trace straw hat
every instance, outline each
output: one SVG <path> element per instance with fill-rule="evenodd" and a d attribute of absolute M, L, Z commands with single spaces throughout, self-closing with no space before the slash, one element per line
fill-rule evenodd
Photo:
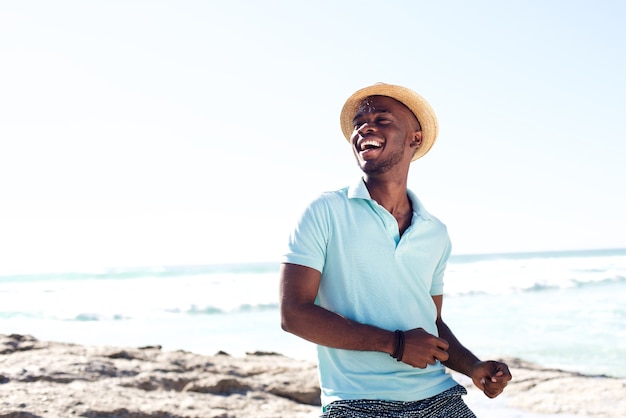
<path fill-rule="evenodd" d="M 425 99 L 410 89 L 400 86 L 382 83 L 378 83 L 371 86 L 358 90 L 348 98 L 342 109 L 340 119 L 342 132 L 349 142 L 354 129 L 353 122 L 355 116 L 362 101 L 367 97 L 377 95 L 390 97 L 400 102 L 410 109 L 417 118 L 422 128 L 422 143 L 411 160 L 414 161 L 426 154 L 432 147 L 436 139 L 438 132 L 438 123 L 434 111 Z"/>

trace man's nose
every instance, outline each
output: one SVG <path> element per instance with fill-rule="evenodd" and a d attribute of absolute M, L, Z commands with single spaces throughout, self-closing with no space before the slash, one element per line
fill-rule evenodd
<path fill-rule="evenodd" d="M 366 121 L 367 122 L 363 122 L 357 129 L 357 130 L 360 135 L 363 135 L 375 131 L 375 127 L 370 123 Z"/>

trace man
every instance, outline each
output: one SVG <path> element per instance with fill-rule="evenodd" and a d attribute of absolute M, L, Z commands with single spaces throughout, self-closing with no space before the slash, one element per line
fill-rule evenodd
<path fill-rule="evenodd" d="M 281 320 L 283 329 L 317 344 L 324 417 L 475 417 L 460 397 L 467 392 L 445 372 L 445 366 L 471 377 L 475 385 L 491 398 L 500 394 L 512 376 L 506 364 L 494 361 L 481 361 L 458 341 L 441 317 L 444 270 L 451 251 L 450 242 L 445 225 L 426 211 L 413 192 L 406 188 L 410 163 L 425 155 L 434 144 L 438 129 L 436 116 L 427 102 L 415 92 L 401 86 L 377 84 L 357 91 L 346 102 L 341 113 L 341 128 L 364 175 L 355 185 L 334 192 L 324 193 L 307 207 L 289 241 L 289 249 L 283 260 L 280 286 Z"/>

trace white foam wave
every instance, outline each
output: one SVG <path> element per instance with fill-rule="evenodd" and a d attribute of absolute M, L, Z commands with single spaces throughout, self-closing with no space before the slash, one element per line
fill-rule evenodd
<path fill-rule="evenodd" d="M 506 294 L 522 291 L 552 288 L 569 288 L 585 284 L 614 280 L 623 280 L 626 276 L 626 256 L 612 256 L 610 257 L 567 257 L 489 260 L 466 263 L 450 263 L 446 273 L 446 293 L 453 294 L 469 294 L 473 293 Z"/>

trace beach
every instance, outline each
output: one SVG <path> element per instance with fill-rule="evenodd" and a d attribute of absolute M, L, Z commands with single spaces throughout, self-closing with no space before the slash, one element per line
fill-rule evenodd
<path fill-rule="evenodd" d="M 181 350 L 167 351 L 158 346 L 135 347 L 96 346 L 37 340 L 33 335 L 2 335 L 0 341 L 0 418 L 66 417 L 77 416 L 96 418 L 148 418 L 315 417 L 320 413 L 317 370 L 314 362 L 286 357 L 277 353 L 254 352 L 241 356 L 233 356 L 223 352 L 204 355 Z M 626 378 L 587 375 L 555 369 L 549 369 L 517 359 L 504 359 L 510 366 L 514 378 L 501 397 L 491 401 L 479 392 L 467 378 L 454 374 L 455 378 L 469 390 L 466 400 L 478 417 L 538 418 L 543 417 L 626 417 Z"/>
<path fill-rule="evenodd" d="M 278 263 L 190 266 L 160 266 L 61 271 L 0 272 L 0 418 L 69 417 L 280 417 L 317 416 L 319 412 L 315 345 L 281 330 L 278 303 Z M 476 390 L 465 376 L 454 375 L 468 390 L 466 401 L 479 417 L 626 417 L 624 402 L 626 390 L 626 249 L 589 251 L 453 256 L 447 268 L 443 316 L 460 340 L 481 359 L 504 359 L 510 364 L 514 378 L 502 396 L 492 401 Z"/>
<path fill-rule="evenodd" d="M 0 272 L 0 334 L 31 334 L 42 340 L 67 342 L 88 345 L 136 346 L 161 345 L 165 351 L 184 350 L 209 355 L 221 350 L 236 356 L 258 350 L 279 352 L 291 358 L 316 361 L 315 345 L 281 331 L 278 307 L 278 262 L 221 265 L 133 267 L 58 271 Z M 506 357 L 519 358 L 548 367 L 595 375 L 604 374 L 615 377 L 626 377 L 626 267 L 626 249 L 610 250 L 452 256 L 445 275 L 443 317 L 459 339 L 480 358 Z"/>

